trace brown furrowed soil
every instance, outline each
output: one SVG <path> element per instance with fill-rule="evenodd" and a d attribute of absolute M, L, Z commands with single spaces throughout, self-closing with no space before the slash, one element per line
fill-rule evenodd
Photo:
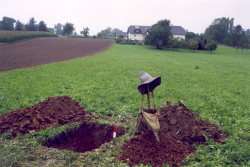
<path fill-rule="evenodd" d="M 55 38 L 49 37 L 51 38 L 43 38 L 30 40 L 16 43 L 7 45 L 0 46 L 0 72 L 8 71 L 16 69 L 31 67 L 37 66 L 63 61 L 89 56 L 105 51 L 113 44 L 114 40 L 102 39 L 87 39 L 65 38 Z"/>

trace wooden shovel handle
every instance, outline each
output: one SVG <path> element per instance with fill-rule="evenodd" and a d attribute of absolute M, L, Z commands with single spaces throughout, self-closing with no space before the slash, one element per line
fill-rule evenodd
<path fill-rule="evenodd" d="M 148 105 L 148 109 L 152 108 L 150 106 L 150 98 L 149 93 L 150 95 L 149 88 L 149 84 L 147 84 L 147 95 Z"/>

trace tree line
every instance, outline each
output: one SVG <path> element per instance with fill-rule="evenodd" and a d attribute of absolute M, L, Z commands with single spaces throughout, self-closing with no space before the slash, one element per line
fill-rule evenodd
<path fill-rule="evenodd" d="M 18 20 L 16 21 L 15 19 L 8 17 L 3 17 L 1 21 L 0 22 L 0 30 L 7 30 L 24 31 L 49 31 L 54 32 L 53 28 L 48 28 L 43 20 L 37 24 L 36 25 L 37 21 L 35 21 L 34 17 L 30 18 L 29 22 L 25 24 L 21 22 Z M 14 25 L 15 22 L 15 27 Z"/>
<path fill-rule="evenodd" d="M 63 25 L 59 23 L 54 25 L 54 28 L 49 28 L 43 20 L 41 21 L 37 24 L 37 21 L 33 18 L 35 17 L 30 18 L 29 22 L 25 24 L 26 23 L 23 23 L 18 20 L 16 21 L 15 19 L 8 17 L 4 16 L 0 22 L 0 30 L 6 30 L 25 31 L 45 31 L 55 33 L 58 35 L 66 35 L 68 36 L 72 34 L 75 29 L 73 24 L 68 22 Z M 89 29 L 88 28 L 87 35 L 89 31 Z M 86 35 L 86 31 L 84 34 Z M 76 36 L 76 31 L 75 34 Z"/>
<path fill-rule="evenodd" d="M 211 52 L 217 48 L 218 44 L 223 44 L 237 48 L 245 49 L 249 49 L 250 41 L 250 30 L 248 29 L 245 31 L 240 25 L 234 26 L 234 18 L 231 19 L 223 17 L 222 18 L 218 18 L 214 20 L 210 26 L 206 28 L 205 33 L 197 34 L 190 32 L 186 31 L 185 40 L 181 39 L 174 38 L 172 33 L 170 24 L 170 20 L 164 19 L 166 20 L 161 20 L 152 26 L 150 30 L 146 33 L 145 38 L 145 44 L 153 45 L 160 49 L 164 46 L 170 48 L 176 49 L 180 48 L 184 48 L 192 50 L 206 50 Z"/>

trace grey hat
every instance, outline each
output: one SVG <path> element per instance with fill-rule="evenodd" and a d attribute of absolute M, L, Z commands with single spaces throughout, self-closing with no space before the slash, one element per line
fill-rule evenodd
<path fill-rule="evenodd" d="M 155 88 L 161 84 L 161 78 L 160 76 L 155 78 L 153 78 L 146 72 L 143 71 L 139 73 L 139 76 L 141 81 L 141 85 L 138 86 L 139 93 L 140 92 L 143 96 L 143 94 L 147 94 L 147 84 L 149 84 L 149 91 L 152 92 Z"/>

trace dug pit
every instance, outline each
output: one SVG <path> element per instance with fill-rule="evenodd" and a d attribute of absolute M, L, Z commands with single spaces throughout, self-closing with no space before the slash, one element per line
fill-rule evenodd
<path fill-rule="evenodd" d="M 94 149 L 100 148 L 101 145 L 107 142 L 110 142 L 113 138 L 114 125 L 103 124 L 99 124 L 91 122 L 86 122 L 86 121 L 79 125 L 80 126 L 70 130 L 61 133 L 55 137 L 50 139 L 44 144 L 43 143 L 44 146 L 56 148 L 61 150 L 65 149 L 83 153 L 87 151 L 90 151 Z M 123 127 L 117 127 L 116 133 L 116 137 L 118 137 L 125 134 L 125 128 Z"/>

